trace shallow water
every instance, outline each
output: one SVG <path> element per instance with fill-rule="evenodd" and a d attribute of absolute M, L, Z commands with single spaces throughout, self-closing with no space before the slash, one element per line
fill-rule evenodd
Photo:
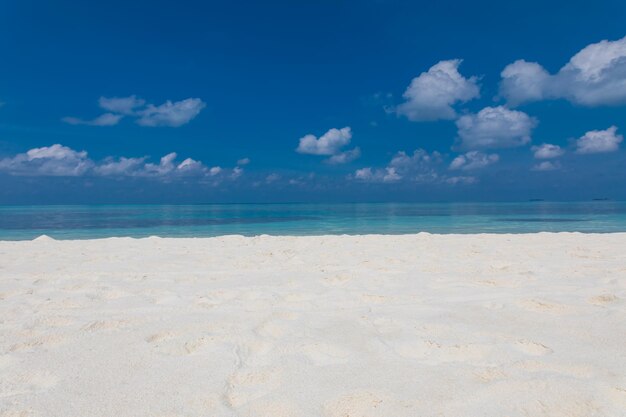
<path fill-rule="evenodd" d="M 86 205 L 64 206 L 0 206 L 0 240 L 14 240 L 31 239 L 43 234 L 59 239 L 99 238 L 117 236 L 144 237 L 153 235 L 167 237 L 204 237 L 231 234 L 254 235 L 262 234 L 279 235 L 361 234 L 398 234 L 423 232 L 438 233 L 523 233 L 545 231 L 626 232 L 626 202 L 594 201 L 586 202 L 463 203 L 435 203 L 421 204 L 405 203 L 355 204 L 226 204 L 204 205 Z"/>

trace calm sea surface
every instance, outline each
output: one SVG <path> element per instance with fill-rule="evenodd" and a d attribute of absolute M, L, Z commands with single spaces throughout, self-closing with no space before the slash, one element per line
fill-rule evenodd
<path fill-rule="evenodd" d="M 626 232 L 626 202 L 595 201 L 562 203 L 542 202 L 504 203 L 378 204 L 242 204 L 198 205 L 106 205 L 64 206 L 0 206 L 0 240 L 17 240 L 32 239 L 43 234 L 59 239 L 80 239 L 118 236 L 145 237 L 154 235 L 165 237 L 203 237 L 230 234 L 255 235 L 263 234 L 278 235 L 363 234 L 398 234 L 422 232 L 441 233 L 521 233 L 545 231 Z"/>

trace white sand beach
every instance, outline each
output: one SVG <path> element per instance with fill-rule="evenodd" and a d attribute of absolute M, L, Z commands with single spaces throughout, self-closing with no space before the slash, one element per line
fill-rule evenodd
<path fill-rule="evenodd" d="M 541 233 L 522 235 L 451 235 L 263 237 L 230 236 L 204 239 L 119 238 L 81 241 L 55 241 L 46 237 L 26 242 L 0 242 L 0 417 L 250 416 L 263 417 L 486 417 L 618 417 L 626 415 L 626 234 Z"/>

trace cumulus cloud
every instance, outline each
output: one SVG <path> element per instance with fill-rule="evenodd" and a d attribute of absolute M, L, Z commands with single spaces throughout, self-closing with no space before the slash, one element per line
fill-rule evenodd
<path fill-rule="evenodd" d="M 136 175 L 143 170 L 145 163 L 146 157 L 136 158 L 121 157 L 116 159 L 110 157 L 106 159 L 99 165 L 94 168 L 94 172 L 98 175 L 105 176 L 111 176 Z"/>
<path fill-rule="evenodd" d="M 84 120 L 79 118 L 71 117 L 65 117 L 61 120 L 67 123 L 73 125 L 103 126 L 112 126 L 117 125 L 124 116 L 119 114 L 105 113 L 91 120 Z"/>
<path fill-rule="evenodd" d="M 612 126 L 605 130 L 594 130 L 587 132 L 580 138 L 576 142 L 576 153 L 582 154 L 603 153 L 618 151 L 619 144 L 623 141 L 623 136 L 617 133 L 617 126 Z"/>
<path fill-rule="evenodd" d="M 147 162 L 148 157 L 121 157 L 117 158 L 109 157 L 97 162 L 90 159 L 86 151 L 76 151 L 71 148 L 58 144 L 47 147 L 35 148 L 23 153 L 8 158 L 0 159 L 0 171 L 15 176 L 81 176 L 104 177 L 132 177 L 159 178 L 166 180 L 191 177 L 216 179 L 227 178 L 235 179 L 241 176 L 243 171 L 239 166 L 228 170 L 217 166 L 209 168 L 201 162 L 188 157 L 179 163 L 176 153 L 172 152 L 160 158 L 158 163 Z"/>
<path fill-rule="evenodd" d="M 353 175 L 353 179 L 369 182 L 381 182 L 385 183 L 396 182 L 402 180 L 417 182 L 435 182 L 441 177 L 437 170 L 442 161 L 442 156 L 437 152 L 429 153 L 423 149 L 419 149 L 410 154 L 402 151 L 395 154 L 392 158 L 387 166 L 383 168 L 376 168 L 368 167 L 356 170 Z"/>
<path fill-rule="evenodd" d="M 465 185 L 477 183 L 479 178 L 469 175 L 450 175 L 450 170 L 470 170 L 482 168 L 498 161 L 499 157 L 495 154 L 490 155 L 479 152 L 469 152 L 454 160 L 446 169 L 443 155 L 436 151 L 430 153 L 422 149 L 417 149 L 411 154 L 404 152 L 397 152 L 386 166 L 381 168 L 369 167 L 359 169 L 347 177 L 357 181 L 375 183 L 396 183 L 400 182 L 422 184 L 459 185 Z"/>
<path fill-rule="evenodd" d="M 164 104 L 157 106 L 150 104 L 146 105 L 146 101 L 133 95 L 126 97 L 100 97 L 98 102 L 100 107 L 107 112 L 91 120 L 86 120 L 75 117 L 66 117 L 62 118 L 63 122 L 74 125 L 105 126 L 110 126 L 117 125 L 124 116 L 135 117 L 138 124 L 144 126 L 154 127 L 161 126 L 178 127 L 188 123 L 199 114 L 202 109 L 206 106 L 204 102 L 197 98 L 190 98 L 175 102 L 168 100 Z"/>
<path fill-rule="evenodd" d="M 615 41 L 604 40 L 587 46 L 576 54 L 555 74 L 551 75 L 538 63 L 519 60 L 508 65 L 501 73 L 500 95 L 504 97 L 510 105 L 517 105 L 528 102 L 549 99 L 566 99 L 574 103 L 586 106 L 615 105 L 626 103 L 626 37 Z"/>
<path fill-rule="evenodd" d="M 537 125 L 537 120 L 520 111 L 512 110 L 502 106 L 496 107 L 488 107 L 484 108 L 476 114 L 468 114 L 460 117 L 456 122 L 458 130 L 458 135 L 461 140 L 460 148 L 467 149 L 489 149 L 506 148 L 522 146 L 530 142 L 532 129 Z"/>
<path fill-rule="evenodd" d="M 155 127 L 161 126 L 178 127 L 188 123 L 199 114 L 202 109 L 206 106 L 204 102 L 198 98 L 190 98 L 175 102 L 168 100 L 164 104 L 157 106 L 150 104 L 144 109 L 138 112 L 139 116 L 137 123 L 142 126 Z"/>
<path fill-rule="evenodd" d="M 395 109 L 398 114 L 406 116 L 411 121 L 430 121 L 442 119 L 456 119 L 456 112 L 452 106 L 457 103 L 463 103 L 480 96 L 480 92 L 477 77 L 464 78 L 459 72 L 458 68 L 462 61 L 461 59 L 441 61 L 433 66 L 426 72 L 421 73 L 418 77 L 414 78 L 403 95 L 405 102 L 401 104 Z"/>
<path fill-rule="evenodd" d="M 0 160 L 0 171 L 19 176 L 81 176 L 93 167 L 93 163 L 88 157 L 87 152 L 83 151 L 77 151 L 59 144 L 55 144 L 48 147 L 34 148 L 24 153 L 18 154 L 11 158 L 7 158 Z"/>
<path fill-rule="evenodd" d="M 351 127 L 345 127 L 340 129 L 332 128 L 318 138 L 310 133 L 299 139 L 299 144 L 295 151 L 302 154 L 320 155 L 330 157 L 325 161 L 331 164 L 338 164 L 350 162 L 356 159 L 360 156 L 360 150 L 358 147 L 347 151 L 341 151 L 341 149 L 350 143 L 352 136 Z"/>
<path fill-rule="evenodd" d="M 98 103 L 101 108 L 110 112 L 119 114 L 128 115 L 132 115 L 137 107 L 141 107 L 145 105 L 145 100 L 137 97 L 134 95 L 126 97 L 100 97 Z"/>
<path fill-rule="evenodd" d="M 232 179 L 236 179 L 242 176 L 244 171 L 240 166 L 237 166 L 233 168 L 231 173 L 230 176 Z"/>
<path fill-rule="evenodd" d="M 350 150 L 333 155 L 325 161 L 330 164 L 342 164 L 350 162 L 359 158 L 361 154 L 360 147 L 356 147 Z"/>
<path fill-rule="evenodd" d="M 532 152 L 533 151 L 535 159 L 550 159 L 559 157 L 563 155 L 565 151 L 561 147 L 557 145 L 549 144 L 545 143 L 540 145 L 531 147 Z"/>
<path fill-rule="evenodd" d="M 550 75 L 542 66 L 537 63 L 518 60 L 513 63 L 508 65 L 501 73 L 502 80 L 500 84 L 500 95 L 506 98 L 509 104 L 515 106 L 525 102 L 541 100 L 545 98 L 545 92 L 550 80 Z"/>
<path fill-rule="evenodd" d="M 299 153 L 317 155 L 334 155 L 338 153 L 341 148 L 349 144 L 352 137 L 352 133 L 350 127 L 345 127 L 341 129 L 332 128 L 320 137 L 318 138 L 311 134 L 306 135 L 299 140 L 299 144 L 296 150 Z"/>
<path fill-rule="evenodd" d="M 250 162 L 250 158 L 246 158 L 248 157 L 240 159 L 237 161 L 237 165 L 242 166 L 248 165 Z"/>
<path fill-rule="evenodd" d="M 483 153 L 479 151 L 471 151 L 461 155 L 457 156 L 450 164 L 449 169 L 454 170 L 473 170 L 483 168 L 489 165 L 496 163 L 499 159 L 499 155 L 495 154 L 489 154 Z"/>
<path fill-rule="evenodd" d="M 375 170 L 370 167 L 365 168 L 357 169 L 354 174 L 354 178 L 358 180 L 369 182 L 392 182 L 399 181 L 402 177 L 397 173 L 396 169 L 392 167 L 388 167 L 381 169 L 375 169 Z"/>

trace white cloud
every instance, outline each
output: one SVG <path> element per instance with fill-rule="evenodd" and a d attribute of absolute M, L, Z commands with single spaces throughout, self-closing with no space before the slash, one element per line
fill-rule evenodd
<path fill-rule="evenodd" d="M 146 157 L 136 158 L 131 158 L 121 157 L 118 159 L 108 158 L 100 164 L 94 168 L 95 174 L 103 176 L 130 176 L 137 175 L 143 168 L 145 163 Z"/>
<path fill-rule="evenodd" d="M 178 164 L 176 168 L 178 172 L 188 175 L 197 174 L 201 175 L 207 172 L 207 168 L 202 163 L 191 158 L 187 158 Z M 212 176 L 217 174 L 222 171 L 220 167 L 212 167 L 214 168 L 208 169 L 208 173 Z"/>
<path fill-rule="evenodd" d="M 146 101 L 133 95 L 126 97 L 99 97 L 99 106 L 107 112 L 91 120 L 86 120 L 74 117 L 66 117 L 62 118 L 63 122 L 74 125 L 105 126 L 110 126 L 117 125 L 124 116 L 137 117 L 136 121 L 139 125 L 152 127 L 161 126 L 178 127 L 187 123 L 197 116 L 206 105 L 203 101 L 197 98 L 190 98 L 176 102 L 168 101 L 158 107 L 152 104 L 146 104 Z"/>
<path fill-rule="evenodd" d="M 461 155 L 457 156 L 450 164 L 449 169 L 454 170 L 471 170 L 483 168 L 487 166 L 495 163 L 499 160 L 499 156 L 496 154 L 489 154 L 483 153 L 479 151 L 471 151 Z"/>
<path fill-rule="evenodd" d="M 138 111 L 139 118 L 136 122 L 142 126 L 155 127 L 159 126 L 178 127 L 188 123 L 199 114 L 202 109 L 207 105 L 199 98 L 189 98 L 184 100 L 173 102 L 169 100 L 162 105 L 156 106 L 149 103 L 145 109 Z"/>
<path fill-rule="evenodd" d="M 531 131 L 537 124 L 537 120 L 520 111 L 510 110 L 502 106 L 496 107 L 486 107 L 476 114 L 470 114 L 462 116 L 456 121 L 459 136 L 461 140 L 460 147 L 464 149 L 489 149 L 506 148 L 519 146 L 523 146 L 531 141 Z"/>
<path fill-rule="evenodd" d="M 359 158 L 361 154 L 360 148 L 356 146 L 356 148 L 343 152 L 337 154 L 332 156 L 326 160 L 327 163 L 332 164 L 342 164 L 350 162 Z"/>
<path fill-rule="evenodd" d="M 326 155 L 328 156 L 337 154 L 341 148 L 349 144 L 352 137 L 352 133 L 350 127 L 345 127 L 341 129 L 332 128 L 319 138 L 311 134 L 306 135 L 299 139 L 299 144 L 296 150 L 299 153 L 317 155 Z"/>
<path fill-rule="evenodd" d="M 144 99 L 139 98 L 134 95 L 126 97 L 100 97 L 98 102 L 101 108 L 110 112 L 119 114 L 128 115 L 132 115 L 137 107 L 143 107 L 146 103 Z"/>
<path fill-rule="evenodd" d="M 85 151 L 76 151 L 71 148 L 57 144 L 47 147 L 35 148 L 23 153 L 8 158 L 0 159 L 0 171 L 15 176 L 81 176 L 104 177 L 133 177 L 156 178 L 168 181 L 178 178 L 210 178 L 214 182 L 226 178 L 236 179 L 243 174 L 243 169 L 238 166 L 228 170 L 218 166 L 209 168 L 199 161 L 187 157 L 181 162 L 177 162 L 177 154 L 173 152 L 161 157 L 158 164 L 147 162 L 148 157 L 122 157 L 116 158 L 108 157 L 98 162 L 93 161 Z"/>
<path fill-rule="evenodd" d="M 325 161 L 330 164 L 341 164 L 350 162 L 360 157 L 361 152 L 358 147 L 342 152 L 341 149 L 350 143 L 352 136 L 351 127 L 345 127 L 340 129 L 332 128 L 318 138 L 310 133 L 299 139 L 299 144 L 295 151 L 302 154 L 320 155 L 329 156 Z"/>
<path fill-rule="evenodd" d="M 509 104 L 515 106 L 528 101 L 538 101 L 545 98 L 546 90 L 550 80 L 550 75 L 542 66 L 537 63 L 518 60 L 513 63 L 508 65 L 501 73 L 502 80 L 500 84 L 500 95 L 506 98 Z"/>
<path fill-rule="evenodd" d="M 358 180 L 370 182 L 382 182 L 386 183 L 404 180 L 416 182 L 433 182 L 439 180 L 439 175 L 437 171 L 438 167 L 442 161 L 441 155 L 437 152 L 429 153 L 422 149 L 416 149 L 412 155 L 402 151 L 395 154 L 386 167 L 376 169 L 369 167 L 356 170 L 353 177 Z"/>
<path fill-rule="evenodd" d="M 532 168 L 533 171 L 550 171 L 560 169 L 560 165 L 558 161 L 543 161 L 534 165 Z"/>
<path fill-rule="evenodd" d="M 574 103 L 587 106 L 616 105 L 626 103 L 626 37 L 615 41 L 604 40 L 600 42 L 588 45 L 571 58 L 569 62 L 553 75 L 549 74 L 540 64 L 519 60 L 507 66 L 501 73 L 502 79 L 500 87 L 500 95 L 506 98 L 510 105 L 516 105 L 532 101 L 564 98 Z"/>
<path fill-rule="evenodd" d="M 232 171 L 230 176 L 232 179 L 236 179 L 242 176 L 244 171 L 241 167 L 237 166 L 238 167 L 234 167 Z"/>
<path fill-rule="evenodd" d="M 392 167 L 385 167 L 387 168 L 373 170 L 372 168 L 368 167 L 367 168 L 357 169 L 354 174 L 354 178 L 358 180 L 369 182 L 394 182 L 398 181 L 403 178 L 398 174 L 396 169 Z"/>
<path fill-rule="evenodd" d="M 563 155 L 565 151 L 561 147 L 557 145 L 549 144 L 545 143 L 538 146 L 534 146 L 530 149 L 534 152 L 534 158 L 539 159 L 550 159 L 559 157 Z"/>
<path fill-rule="evenodd" d="M 221 172 L 221 168 L 217 167 L 209 169 L 203 164 L 201 162 L 188 158 L 179 163 L 176 161 L 177 155 L 174 151 L 166 155 L 161 158 L 159 164 L 155 164 L 149 163 L 145 164 L 142 174 L 156 176 L 197 176 L 208 175 L 213 176 Z"/>
<path fill-rule="evenodd" d="M 214 176 L 220 174 L 223 170 L 222 168 L 218 166 L 215 166 L 209 169 L 209 175 Z"/>
<path fill-rule="evenodd" d="M 119 114 L 105 113 L 91 120 L 85 120 L 73 117 L 65 117 L 61 120 L 67 123 L 73 125 L 103 126 L 112 126 L 117 125 L 124 116 Z"/>
<path fill-rule="evenodd" d="M 242 166 L 248 165 L 250 162 L 250 158 L 246 158 L 248 157 L 240 159 L 237 161 L 237 165 Z"/>
<path fill-rule="evenodd" d="M 7 158 L 0 160 L 0 171 L 19 176 L 78 176 L 82 175 L 92 168 L 93 164 L 85 151 L 76 151 L 59 144 L 56 144 L 51 146 L 31 149 L 25 153 L 19 154 L 11 158 Z"/>
<path fill-rule="evenodd" d="M 458 72 L 458 68 L 462 61 L 461 59 L 441 61 L 433 66 L 426 72 L 421 73 L 418 77 L 414 78 L 403 95 L 406 101 L 395 108 L 397 113 L 404 116 L 413 121 L 429 121 L 441 119 L 456 119 L 456 112 L 452 106 L 457 103 L 466 102 L 480 96 L 480 91 L 476 77 L 465 78 Z"/>
<path fill-rule="evenodd" d="M 620 144 L 623 140 L 623 136 L 617 133 L 617 126 L 612 126 L 605 130 L 594 130 L 587 132 L 580 138 L 576 142 L 576 153 L 582 154 L 601 153 L 613 152 L 618 150 Z"/>

